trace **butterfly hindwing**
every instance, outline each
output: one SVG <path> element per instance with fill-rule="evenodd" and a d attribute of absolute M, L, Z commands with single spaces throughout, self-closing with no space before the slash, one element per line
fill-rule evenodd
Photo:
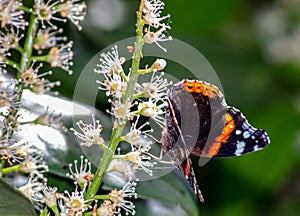
<path fill-rule="evenodd" d="M 240 156 L 240 155 L 260 150 L 268 145 L 270 142 L 269 138 L 266 132 L 262 129 L 257 129 L 250 125 L 246 119 L 240 111 L 232 107 L 228 107 L 225 115 L 226 123 L 225 128 L 221 136 L 216 138 L 216 142 L 220 142 L 220 147 L 213 157 L 221 157 Z"/>

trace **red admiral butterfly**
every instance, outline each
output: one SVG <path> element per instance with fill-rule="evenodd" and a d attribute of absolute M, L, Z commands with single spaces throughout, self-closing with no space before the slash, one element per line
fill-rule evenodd
<path fill-rule="evenodd" d="M 207 82 L 194 80 L 184 80 L 174 85 L 168 97 L 168 104 L 165 117 L 166 121 L 166 127 L 163 133 L 162 142 L 162 147 L 164 151 L 175 165 L 183 172 L 187 180 L 199 198 L 202 203 L 204 200 L 196 180 L 189 155 L 190 154 L 203 157 L 220 157 L 239 156 L 246 153 L 257 151 L 267 146 L 270 142 L 269 138 L 266 132 L 261 129 L 257 129 L 250 125 L 240 111 L 227 105 L 220 90 L 215 86 Z"/>

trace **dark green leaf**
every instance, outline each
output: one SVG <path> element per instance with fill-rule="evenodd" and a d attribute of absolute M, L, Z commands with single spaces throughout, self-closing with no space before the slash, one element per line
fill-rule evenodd
<path fill-rule="evenodd" d="M 25 216 L 32 216 L 36 215 L 35 209 L 34 209 L 32 204 L 31 203 L 26 197 L 13 187 L 2 179 L 0 179 L 0 215 L 3 216 L 18 216 L 16 215 Z"/>

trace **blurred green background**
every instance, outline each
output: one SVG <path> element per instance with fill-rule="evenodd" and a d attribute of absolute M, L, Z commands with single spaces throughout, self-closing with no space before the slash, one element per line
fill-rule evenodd
<path fill-rule="evenodd" d="M 300 215 L 300 82 L 300 0 L 294 0 L 191 0 L 187 1 L 175 0 L 165 0 L 166 4 L 164 14 L 171 13 L 172 28 L 169 32 L 173 37 L 186 42 L 200 51 L 209 61 L 217 73 L 222 84 L 227 103 L 240 109 L 248 119 L 255 127 L 264 128 L 269 134 L 271 141 L 271 145 L 262 151 L 240 157 L 221 159 L 212 159 L 203 167 L 197 167 L 197 158 L 193 158 L 198 180 L 205 198 L 205 204 L 199 204 L 200 215 L 218 215 L 222 216 L 245 215 Z M 74 75 L 70 77 L 65 73 L 55 73 L 51 78 L 55 80 L 60 79 L 63 85 L 58 89 L 62 94 L 72 98 L 75 83 L 82 70 L 89 60 L 103 48 L 119 40 L 134 36 L 135 11 L 139 5 L 137 0 L 88 0 L 88 6 L 87 17 L 83 25 L 83 31 L 78 33 L 71 26 L 67 34 L 75 41 L 75 48 Z M 98 109 L 105 111 L 107 105 L 104 98 L 99 97 L 97 103 Z M 170 66 L 165 69 L 165 73 L 175 73 L 179 68 Z M 90 88 L 98 88 L 91 75 Z M 81 102 L 86 102 L 89 95 L 83 95 Z"/>

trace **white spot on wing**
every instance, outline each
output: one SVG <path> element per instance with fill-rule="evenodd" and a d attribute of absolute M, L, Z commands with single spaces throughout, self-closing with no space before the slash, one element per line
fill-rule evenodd
<path fill-rule="evenodd" d="M 236 130 L 236 135 L 240 135 L 241 134 L 241 130 Z"/>
<path fill-rule="evenodd" d="M 244 131 L 243 135 L 244 139 L 246 139 L 250 137 L 250 133 L 248 131 Z"/>
<path fill-rule="evenodd" d="M 255 145 L 254 147 L 254 151 L 257 151 L 261 149 L 258 145 Z"/>
<path fill-rule="evenodd" d="M 237 156 L 241 155 L 244 151 L 244 150 L 246 143 L 243 141 L 240 142 L 239 140 L 236 146 L 237 146 L 237 148 L 235 152 L 236 157 Z"/>

